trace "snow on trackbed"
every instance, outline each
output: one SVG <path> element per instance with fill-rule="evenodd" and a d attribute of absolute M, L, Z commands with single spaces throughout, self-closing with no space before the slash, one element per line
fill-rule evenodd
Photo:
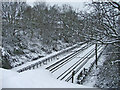
<path fill-rule="evenodd" d="M 50 71 L 48 71 L 43 68 L 36 69 L 34 70 L 30 70 L 20 73 L 18 73 L 14 71 L 4 69 L 0 68 L 0 71 L 2 71 L 2 88 L 93 88 L 91 87 L 80 85 L 74 84 L 62 81 L 57 80 L 52 76 L 53 75 L 48 72 Z"/>

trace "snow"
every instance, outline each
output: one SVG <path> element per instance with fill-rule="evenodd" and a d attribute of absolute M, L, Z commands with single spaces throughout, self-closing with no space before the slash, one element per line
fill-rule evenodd
<path fill-rule="evenodd" d="M 93 88 L 91 87 L 80 85 L 69 83 L 62 81 L 60 81 L 54 78 L 48 71 L 43 68 L 41 68 L 33 70 L 27 71 L 20 73 L 14 72 L 16 71 L 8 70 L 0 68 L 0 71 L 2 71 L 2 88 Z M 0 79 L 1 81 L 1 77 Z"/>
<path fill-rule="evenodd" d="M 60 72 L 62 72 L 68 67 L 66 66 L 70 67 L 70 65 L 71 65 L 80 58 L 81 58 L 88 52 L 92 50 L 95 46 L 93 45 L 91 46 L 82 52 L 74 59 L 70 62 L 69 61 L 69 65 L 67 64 L 60 69 L 56 72 L 53 74 L 52 74 L 47 70 L 44 68 L 47 66 L 43 66 L 39 68 L 32 70 L 25 71 L 20 73 L 18 73 L 15 71 L 14 71 L 15 69 L 10 70 L 0 69 L 1 72 L 2 70 L 3 76 L 2 74 L 2 78 L 0 78 L 1 81 L 3 81 L 2 86 L 4 88 L 92 88 L 92 86 L 96 83 L 94 82 L 85 84 L 88 86 L 79 85 L 74 83 L 75 84 L 73 84 L 69 82 L 61 81 L 56 79 L 56 76 L 60 75 Z M 95 59 L 95 57 L 92 57 L 84 66 L 80 71 L 84 68 L 86 68 L 90 66 L 91 62 L 93 62 Z M 76 50 L 81 48 L 85 45 L 83 45 L 78 48 L 71 51 L 76 51 Z M 100 52 L 103 48 L 102 46 L 100 50 L 98 50 L 99 53 L 97 54 L 100 54 Z M 55 53 L 52 53 L 52 54 L 47 57 L 54 55 Z M 93 80 L 96 78 L 91 79 L 91 80 L 95 81 L 97 80 Z M 76 77 L 79 72 L 74 76 Z M 32 63 L 30 61 L 28 65 Z M 26 66 L 26 65 L 27 64 L 23 65 Z M 23 66 L 20 67 L 23 68 Z M 57 53 L 59 52 L 55 52 Z M 44 58 L 46 58 L 45 56 Z"/>
<path fill-rule="evenodd" d="M 80 59 L 86 55 L 89 51 L 94 50 L 95 47 L 95 45 L 93 45 L 88 48 L 79 53 L 79 54 L 70 61 L 65 64 L 63 64 L 65 65 L 59 68 L 59 69 L 54 72 L 53 71 L 53 76 L 56 77 L 56 78 L 64 72 L 67 73 L 68 72 L 74 67 L 71 67 L 71 69 L 67 70 L 68 68 L 74 64 L 76 64 L 74 63 L 80 60 Z M 88 59 L 86 59 L 79 65 L 85 64 L 83 63 L 87 63 L 77 72 L 79 73 L 76 73 L 75 77 L 76 79 L 78 75 L 84 68 L 89 69 L 90 65 L 91 67 L 91 62 L 92 64 L 95 60 L 95 56 L 91 57 L 88 61 Z M 101 52 L 104 48 L 104 44 L 102 47 L 100 46 L 97 48 L 101 47 L 100 48 L 98 51 L 98 56 L 99 56 Z M 72 72 L 67 76 L 62 80 L 66 80 L 68 77 L 69 76 L 73 73 Z M 44 67 L 46 67 L 50 65 L 44 65 Z M 91 53 L 91 55 L 94 54 L 94 51 Z M 93 84 L 96 82 L 92 83 Z M 50 66 L 51 64 L 52 64 L 51 62 Z M 60 81 L 60 78 L 59 79 Z"/>
<path fill-rule="evenodd" d="M 52 64 L 57 62 L 66 57 L 67 56 L 71 55 L 72 54 L 76 51 L 80 49 L 81 49 L 87 45 L 88 44 L 84 44 L 79 47 L 72 50 L 70 51 L 72 52 L 65 54 L 67 55 L 61 55 L 58 60 L 54 60 L 49 63 L 48 64 L 43 66 L 43 67 L 47 68 L 47 67 L 52 65 Z M 78 57 L 77 56 L 77 58 L 78 58 Z"/>
<path fill-rule="evenodd" d="M 0 69 L 0 90 L 2 89 L 2 71 Z"/>
<path fill-rule="evenodd" d="M 82 84 L 84 85 L 91 86 L 89 87 L 94 87 L 97 81 L 98 81 L 97 76 L 97 75 L 99 71 L 98 67 L 97 69 L 95 64 L 95 66 L 93 67 L 94 69 L 86 79 L 84 83 Z M 101 56 L 98 61 L 98 66 L 103 66 L 104 60 L 105 62 L 105 57 L 103 56 Z M 98 52 L 98 54 L 99 54 L 99 53 Z M 94 58 L 94 57 L 93 56 L 93 58 Z"/>
<path fill-rule="evenodd" d="M 54 56 L 58 54 L 64 52 L 63 54 L 61 55 L 65 54 L 67 54 L 63 51 L 66 51 L 70 49 L 78 46 L 78 44 L 76 44 L 74 45 L 69 47 L 65 49 L 55 52 L 54 52 L 50 54 L 45 57 L 43 57 L 35 61 L 28 62 L 20 66 L 13 68 L 14 71 L 18 71 L 18 70 L 31 65 L 36 63 L 40 61 L 42 61 L 50 57 Z M 68 53 L 71 51 L 67 52 Z M 80 42 L 79 44 L 81 44 Z M 86 45 L 86 44 L 85 43 L 85 45 Z M 82 46 L 83 48 L 83 45 Z M 58 56 L 59 56 L 60 55 L 58 55 Z"/>
<path fill-rule="evenodd" d="M 117 63 L 115 62 L 120 62 L 120 60 L 116 60 L 113 62 Z"/>
<path fill-rule="evenodd" d="M 78 73 L 82 72 L 80 71 L 84 69 L 84 68 L 89 69 L 90 65 L 95 61 L 96 57 L 94 54 L 94 56 L 90 58 L 87 62 L 81 69 L 81 70 L 80 69 Z M 97 55 L 99 56 L 102 51 L 104 48 L 104 46 L 100 47 L 100 49 L 98 51 Z M 94 53 L 94 52 L 93 51 L 93 53 Z M 76 73 L 76 75 L 77 75 L 77 74 Z"/>
<path fill-rule="evenodd" d="M 89 69 L 91 64 L 95 61 L 95 56 L 91 57 L 93 58 L 90 58 L 88 62 L 80 69 L 78 73 L 77 72 L 75 76 L 77 79 L 77 77 L 81 71 L 85 68 L 88 70 Z M 88 81 L 90 82 L 85 84 L 84 82 L 85 85 L 90 86 L 94 86 L 97 79 L 97 77 L 95 76 L 94 77 L 92 77 L 90 81 Z M 98 53 L 98 57 L 104 48 L 104 46 L 99 49 L 97 55 Z M 97 72 L 95 72 L 95 75 L 96 75 Z"/>
<path fill-rule="evenodd" d="M 75 63 L 78 62 L 80 59 L 81 58 L 86 55 L 90 51 L 94 48 L 94 45 L 91 46 L 78 54 L 77 56 L 80 56 L 79 58 L 78 57 L 74 57 L 73 59 L 65 64 L 64 64 L 64 66 L 60 67 L 59 69 L 54 72 L 54 76 L 57 77 L 62 74 L 64 71 L 66 74 L 67 72 L 69 72 L 69 70 L 73 69 L 74 67 L 71 68 L 71 69 L 69 69 L 70 68 L 70 66 L 74 65 Z M 66 71 L 67 69 L 68 71 Z M 72 72 L 70 74 L 71 75 Z M 69 70 L 68 69 L 69 69 Z M 66 71 L 66 72 L 65 72 Z M 66 78 L 67 78 L 67 77 Z"/>

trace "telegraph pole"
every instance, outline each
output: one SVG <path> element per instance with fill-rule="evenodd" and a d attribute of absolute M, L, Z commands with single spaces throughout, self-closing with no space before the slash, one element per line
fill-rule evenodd
<path fill-rule="evenodd" d="M 97 42 L 95 45 L 95 55 L 96 59 L 95 62 L 97 66 L 98 57 L 97 59 Z"/>

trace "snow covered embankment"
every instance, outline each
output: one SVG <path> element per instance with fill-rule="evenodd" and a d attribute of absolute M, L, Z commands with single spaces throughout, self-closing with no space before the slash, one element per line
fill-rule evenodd
<path fill-rule="evenodd" d="M 48 71 L 43 68 L 33 70 L 27 71 L 20 73 L 15 72 L 13 71 L 0 68 L 0 71 L 2 71 L 2 88 L 91 88 L 93 87 L 89 87 L 81 85 L 80 85 L 69 83 L 62 81 L 61 81 L 54 79 L 54 78 Z"/>

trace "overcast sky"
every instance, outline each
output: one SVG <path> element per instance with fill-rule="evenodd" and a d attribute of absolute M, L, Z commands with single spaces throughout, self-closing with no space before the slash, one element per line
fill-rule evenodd
<path fill-rule="evenodd" d="M 85 10 L 84 3 L 85 2 L 91 2 L 91 0 L 27 0 L 27 3 L 32 6 L 35 1 L 44 1 L 48 3 L 48 4 L 52 6 L 52 5 L 57 4 L 60 6 L 64 5 L 62 4 L 67 4 L 71 5 L 74 9 L 79 10 L 77 9 L 81 10 Z"/>

